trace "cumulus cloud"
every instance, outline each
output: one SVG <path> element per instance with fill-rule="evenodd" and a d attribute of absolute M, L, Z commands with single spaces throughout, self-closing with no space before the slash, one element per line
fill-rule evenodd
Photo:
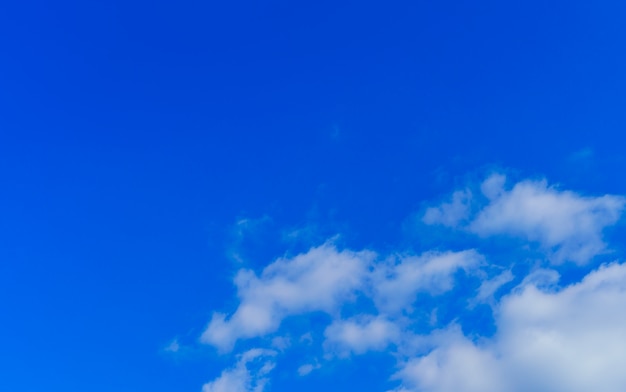
<path fill-rule="evenodd" d="M 423 218 L 424 223 L 458 227 L 463 220 L 470 222 L 461 226 L 468 231 L 483 237 L 506 235 L 537 243 L 549 254 L 549 260 L 556 264 L 569 260 L 582 265 L 595 256 L 604 253 L 607 247 L 601 234 L 605 228 L 616 223 L 620 217 L 626 203 L 626 198 L 610 195 L 595 197 L 582 196 L 576 193 L 551 186 L 544 180 L 539 181 L 527 180 L 516 183 L 511 189 L 505 189 L 506 177 L 500 173 L 489 176 L 479 187 L 487 201 L 474 216 L 468 217 L 468 205 L 471 194 L 468 190 L 455 192 L 452 197 L 452 201 L 427 210 Z"/>
<path fill-rule="evenodd" d="M 387 263 L 379 264 L 372 274 L 374 297 L 377 307 L 385 312 L 393 313 L 409 308 L 418 293 L 423 292 L 434 294 L 440 294 L 453 288 L 454 274 L 461 269 L 468 271 L 479 267 L 484 260 L 482 256 L 472 249 L 458 252 L 428 252 L 420 256 L 412 256 L 402 257 L 398 260 L 390 259 Z"/>
<path fill-rule="evenodd" d="M 511 379 L 517 384 L 528 386 L 524 390 L 546 391 L 579 391 L 600 390 L 608 392 L 623 391 L 626 386 L 626 374 L 623 370 L 626 365 L 626 264 L 613 264 L 602 267 L 586 276 L 583 281 L 558 292 L 544 291 L 533 284 L 529 285 L 520 293 L 509 296 L 503 301 L 498 318 L 499 337 L 498 348 L 501 356 L 507 359 Z"/>
<path fill-rule="evenodd" d="M 379 351 L 385 349 L 390 344 L 398 341 L 401 335 L 400 327 L 395 323 L 381 316 L 362 316 L 346 320 L 337 320 L 327 327 L 324 334 L 326 338 L 325 346 L 330 350 L 338 352 L 340 356 L 345 356 L 350 353 L 361 354 L 371 350 Z"/>
<path fill-rule="evenodd" d="M 213 345 L 224 351 L 230 350 L 238 339 L 257 337 L 276 331 L 284 318 L 288 316 L 308 312 L 319 311 L 334 313 L 345 303 L 354 298 L 354 292 L 362 286 L 370 263 L 374 256 L 372 252 L 339 251 L 332 245 L 328 243 L 291 258 L 280 258 L 265 268 L 259 277 L 251 270 L 240 270 L 235 279 L 240 305 L 230 317 L 216 312 L 201 338 L 202 341 Z"/>
<path fill-rule="evenodd" d="M 202 392 L 263 392 L 268 381 L 267 374 L 274 368 L 275 364 L 273 358 L 276 354 L 273 350 L 253 349 L 242 354 L 237 363 L 233 368 L 223 371 L 219 377 L 203 386 Z"/>
<path fill-rule="evenodd" d="M 496 314 L 497 333 L 494 338 L 476 343 L 467 338 L 456 327 L 432 336 L 436 348 L 426 355 L 408 360 L 396 375 L 404 383 L 397 391 L 441 392 L 453 390 L 460 392 L 497 392 L 501 391 L 520 392 L 580 392 L 594 390 L 609 392 L 623 391 L 626 386 L 626 374 L 623 370 L 626 365 L 626 264 L 610 264 L 592 272 L 580 282 L 559 290 L 543 289 L 529 282 L 503 299 Z"/>
<path fill-rule="evenodd" d="M 498 364 L 497 360 L 491 351 L 479 347 L 462 335 L 461 328 L 455 325 L 446 330 L 437 332 L 430 336 L 430 344 L 437 346 L 427 355 L 410 359 L 403 364 L 401 369 L 392 378 L 402 380 L 402 385 L 394 391 L 399 392 L 493 392 L 512 391 L 506 388 L 500 373 L 493 373 Z"/>
<path fill-rule="evenodd" d="M 490 202 L 476 217 L 468 229 L 482 236 L 507 234 L 539 242 L 543 248 L 551 252 L 551 260 L 557 264 L 567 260 L 582 264 L 606 250 L 606 245 L 602 239 L 602 232 L 604 228 L 615 223 L 619 218 L 623 210 L 625 202 L 624 198 L 608 195 L 597 197 L 584 197 L 569 191 L 562 191 L 548 185 L 546 181 L 523 181 L 518 183 L 509 191 L 502 189 L 503 184 L 500 179 L 501 187 L 490 185 L 486 195 L 491 198 Z M 493 176 L 485 182 L 493 182 Z"/>

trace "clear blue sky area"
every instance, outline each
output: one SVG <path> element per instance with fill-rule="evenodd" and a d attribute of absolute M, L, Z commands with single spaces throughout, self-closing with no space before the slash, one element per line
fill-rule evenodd
<path fill-rule="evenodd" d="M 197 390 L 235 365 L 244 351 L 265 344 L 257 340 L 288 334 L 295 342 L 309 330 L 321 338 L 334 313 L 285 318 L 280 331 L 238 343 L 233 351 L 223 353 L 200 339 L 216 311 L 232 315 L 240 302 L 232 279 L 241 267 L 258 273 L 281 256 L 291 257 L 336 236 L 337 249 L 372 250 L 381 255 L 473 248 L 497 261 L 511 244 L 491 239 L 480 243 L 469 233 L 447 233 L 445 226 L 426 226 L 421 218 L 428 207 L 449 199 L 454 190 L 477 186 L 493 172 L 506 173 L 512 186 L 518 181 L 546 178 L 550 184 L 586 195 L 626 195 L 626 3 L 617 1 L 318 1 L 314 2 L 272 1 L 22 1 L 0 3 L 0 337 L 0 391 L 180 392 Z M 330 359 L 328 344 L 308 348 L 302 345 L 278 354 L 265 391 L 385 391 L 397 387 L 398 361 L 383 350 Z M 438 314 L 442 324 L 461 318 L 465 334 L 493 335 L 494 319 L 487 305 L 467 311 L 463 302 L 475 288 L 460 276 L 455 291 L 443 296 L 447 307 Z M 576 281 L 604 261 L 621 256 L 620 222 L 603 233 L 611 249 L 580 269 L 570 262 L 555 267 L 564 278 Z M 305 360 L 320 366 L 304 377 L 295 371 Z M 342 315 L 364 311 L 373 305 L 354 301 Z M 520 282 L 532 264 L 521 264 L 512 269 Z"/>

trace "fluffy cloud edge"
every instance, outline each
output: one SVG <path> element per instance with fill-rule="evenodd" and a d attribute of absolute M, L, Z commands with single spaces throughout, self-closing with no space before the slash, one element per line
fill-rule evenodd
<path fill-rule="evenodd" d="M 626 264 L 612 263 L 595 269 L 578 282 L 556 290 L 553 286 L 541 288 L 536 279 L 528 280 L 501 300 L 495 313 L 498 332 L 493 338 L 474 341 L 463 334 L 459 326 L 453 325 L 428 337 L 434 348 L 426 354 L 408 358 L 394 377 L 403 383 L 396 391 L 440 392 L 454 390 L 460 392 L 496 392 L 500 391 L 521 392 L 532 390 L 538 392 L 581 392 L 591 390 L 614 392 L 622 391 L 626 385 L 626 375 L 623 371 L 626 360 Z"/>

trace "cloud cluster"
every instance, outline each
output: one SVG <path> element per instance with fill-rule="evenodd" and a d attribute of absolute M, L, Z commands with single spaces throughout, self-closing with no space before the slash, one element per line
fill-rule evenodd
<path fill-rule="evenodd" d="M 524 284 L 512 293 L 504 297 L 496 309 L 496 323 L 498 331 L 495 337 L 477 343 L 464 336 L 457 326 L 432 334 L 433 345 L 437 347 L 426 355 L 413 358 L 406 362 L 396 376 L 404 382 L 399 391 L 440 392 L 453 390 L 460 392 L 498 392 L 502 391 L 571 392 L 598 390 L 609 392 L 623 391 L 626 385 L 626 374 L 623 370 L 626 365 L 626 264 L 610 264 L 590 273 L 580 282 L 555 291 L 537 287 L 535 283 Z"/>
<path fill-rule="evenodd" d="M 370 251 L 354 252 L 346 250 L 338 251 L 332 244 L 328 243 L 291 258 L 280 258 L 265 268 L 259 277 L 253 271 L 241 269 L 234 279 L 240 303 L 236 311 L 229 317 L 221 313 L 215 313 L 208 327 L 201 337 L 202 342 L 213 345 L 224 351 L 230 351 L 238 339 L 262 336 L 277 330 L 285 317 L 309 312 L 322 311 L 331 314 L 336 313 L 339 307 L 355 298 L 355 291 L 362 286 L 370 264 L 375 255 Z"/>
<path fill-rule="evenodd" d="M 485 259 L 474 250 L 455 252 L 428 252 L 419 256 L 394 256 L 374 265 L 376 254 L 370 251 L 359 251 L 339 250 L 330 242 L 290 258 L 280 258 L 265 268 L 259 277 L 252 271 L 243 269 L 238 272 L 234 280 L 240 302 L 233 315 L 215 313 L 201 338 L 202 342 L 213 345 L 223 352 L 231 351 L 237 340 L 263 336 L 277 331 L 285 317 L 320 311 L 335 316 L 342 306 L 354 300 L 358 294 L 368 296 L 381 312 L 392 314 L 403 311 L 409 311 L 418 293 L 423 292 L 435 295 L 448 291 L 453 287 L 453 275 L 459 270 L 470 271 L 477 268 Z"/>
<path fill-rule="evenodd" d="M 423 219 L 424 223 L 441 225 L 461 228 L 483 237 L 503 235 L 519 238 L 526 241 L 539 243 L 542 249 L 549 252 L 551 261 L 557 265 L 565 261 L 572 261 L 579 264 L 585 264 L 594 257 L 606 251 L 606 245 L 602 238 L 602 233 L 605 228 L 616 223 L 624 209 L 626 202 L 624 197 L 608 195 L 597 197 L 585 197 L 570 191 L 563 191 L 551 186 L 544 180 L 537 181 L 529 180 L 518 182 L 510 189 L 505 189 L 506 177 L 500 174 L 495 174 L 485 179 L 480 188 L 486 202 L 472 199 L 470 191 L 458 191 L 453 194 L 452 201 L 427 209 Z M 470 217 L 471 203 L 476 204 L 478 211 Z M 468 219 L 467 223 L 463 225 L 463 219 Z"/>
<path fill-rule="evenodd" d="M 590 263 L 594 257 L 607 251 L 603 230 L 619 220 L 626 200 L 618 196 L 587 197 L 551 186 L 545 181 L 525 180 L 506 188 L 506 176 L 495 174 L 482 181 L 477 191 L 468 189 L 454 192 L 450 201 L 426 210 L 422 221 L 470 233 L 477 238 L 508 236 L 536 246 L 545 256 L 545 263 L 516 270 L 529 272 L 517 277 L 513 272 L 516 264 L 526 262 L 517 249 L 511 249 L 508 265 L 491 266 L 488 250 L 482 254 L 473 249 L 459 250 L 428 250 L 420 254 L 393 253 L 385 256 L 369 250 L 338 249 L 331 241 L 301 254 L 277 259 L 258 273 L 242 268 L 234 278 L 239 304 L 230 314 L 215 312 L 200 340 L 225 353 L 244 347 L 246 339 L 267 337 L 269 347 L 280 347 L 281 352 L 297 346 L 324 351 L 323 361 L 316 353 L 300 364 L 295 373 L 305 376 L 328 361 L 371 352 L 389 352 L 397 361 L 396 374 L 389 373 L 397 392 L 490 392 L 624 390 L 626 383 L 623 369 L 626 364 L 626 265 L 615 263 L 594 268 L 580 281 L 560 284 L 558 270 L 568 260 L 575 266 Z M 279 354 L 275 350 L 254 348 L 240 355 L 236 364 L 204 387 L 204 392 L 260 392 L 266 389 L 269 374 Z M 480 331 L 467 335 L 463 316 L 453 317 L 441 325 L 437 319 L 438 311 L 470 313 L 480 306 L 491 309 L 495 333 L 481 335 Z M 326 313 L 330 321 L 305 339 L 287 340 L 284 320 L 317 312 Z M 473 284 L 458 285 L 461 276 Z"/>

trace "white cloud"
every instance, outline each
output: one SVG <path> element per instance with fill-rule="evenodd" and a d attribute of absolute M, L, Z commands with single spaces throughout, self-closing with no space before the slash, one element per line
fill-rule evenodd
<path fill-rule="evenodd" d="M 251 270 L 240 270 L 235 279 L 240 303 L 233 315 L 229 317 L 220 313 L 215 313 L 208 327 L 201 337 L 202 341 L 213 345 L 224 351 L 229 351 L 239 338 L 252 338 L 276 331 L 286 316 L 316 311 L 335 313 L 345 303 L 353 299 L 355 291 L 362 286 L 370 263 L 374 256 L 373 252 L 364 252 L 339 251 L 330 243 L 311 249 L 306 253 L 290 258 L 280 258 L 265 268 L 259 277 Z"/>
<path fill-rule="evenodd" d="M 498 364 L 496 359 L 491 352 L 480 348 L 464 337 L 458 326 L 452 326 L 447 330 L 436 332 L 430 337 L 431 343 L 437 346 L 428 355 L 408 360 L 392 378 L 402 380 L 402 385 L 394 391 L 401 392 L 447 392 L 451 391 L 460 392 L 513 392 L 506 388 L 500 374 L 494 371 Z"/>
<path fill-rule="evenodd" d="M 557 189 L 543 180 L 539 181 L 527 180 L 519 182 L 510 190 L 505 188 L 507 178 L 501 174 L 493 174 L 483 181 L 480 188 L 487 201 L 474 215 L 470 216 L 470 202 L 477 208 L 481 201 L 473 199 L 470 190 L 457 191 L 453 194 L 451 201 L 426 210 L 422 220 L 427 224 L 434 224 L 464 229 L 483 237 L 506 235 L 539 244 L 542 250 L 548 253 L 550 261 L 557 265 L 567 260 L 583 265 L 596 255 L 604 253 L 607 249 L 602 237 L 603 229 L 618 222 L 626 204 L 626 198 L 618 196 L 608 195 L 596 197 L 586 197 L 570 191 Z"/>
<path fill-rule="evenodd" d="M 518 291 L 530 285 L 543 289 L 547 290 L 556 288 L 556 286 L 560 279 L 559 273 L 556 270 L 540 268 L 532 271 L 526 276 L 524 278 L 521 284 L 514 290 Z"/>
<path fill-rule="evenodd" d="M 577 284 L 559 287 L 559 264 L 568 260 L 581 264 L 608 250 L 602 236 L 604 228 L 617 222 L 626 204 L 626 199 L 616 196 L 587 197 L 549 186 L 546 181 L 523 181 L 507 188 L 505 175 L 496 174 L 486 179 L 477 189 L 454 192 L 450 201 L 426 211 L 423 222 L 459 228 L 480 238 L 505 235 L 519 238 L 530 248 L 544 250 L 554 265 L 546 270 L 541 262 L 526 276 L 518 276 L 521 283 L 511 289 L 513 265 L 519 261 L 519 248 L 511 249 L 509 266 L 487 267 L 486 258 L 474 250 L 425 252 L 420 255 L 395 255 L 379 259 L 374 252 L 339 250 L 330 242 L 293 257 L 279 258 L 258 273 L 242 268 L 234 279 L 239 303 L 231 314 L 215 313 L 200 339 L 224 352 L 230 351 L 238 340 L 271 335 L 265 342 L 275 350 L 250 350 L 241 355 L 236 365 L 205 386 L 202 392 L 260 392 L 264 390 L 277 353 L 298 347 L 307 351 L 306 358 L 315 358 L 323 348 L 327 360 L 374 351 L 386 351 L 400 361 L 394 378 L 402 383 L 395 391 L 434 392 L 579 392 L 591 390 L 618 392 L 626 389 L 626 277 L 626 265 L 613 264 L 594 271 Z M 468 311 L 443 330 L 416 335 L 414 331 L 441 325 L 461 302 L 440 295 L 455 289 L 455 279 L 462 270 L 470 278 L 479 286 L 473 298 L 467 296 Z M 495 334 L 489 338 L 464 335 L 460 324 L 476 303 L 490 303 L 495 323 Z M 287 331 L 281 327 L 284 318 L 323 311 L 332 317 L 331 325 L 309 324 L 310 330 Z M 301 377 L 320 367 L 317 361 L 301 362 L 297 372 Z M 436 297 L 435 301 L 416 302 L 420 295 Z M 175 340 L 168 350 L 179 350 Z M 497 268 L 500 275 L 487 274 Z M 242 220 L 238 225 L 245 228 L 248 223 Z M 480 249 L 489 254 L 489 246 Z"/>
<path fill-rule="evenodd" d="M 453 327 L 446 331 L 431 335 L 436 348 L 426 355 L 408 360 L 396 376 L 404 383 L 397 391 L 443 392 L 453 390 L 459 392 L 528 392 L 581 392 L 585 391 L 622 392 L 626 387 L 626 270 L 625 264 L 614 264 L 602 267 L 586 276 L 583 281 L 560 290 L 538 288 L 534 283 L 528 283 L 503 299 L 496 314 L 497 334 L 493 339 L 477 344 L 464 337 L 458 328 Z"/>
<path fill-rule="evenodd" d="M 319 369 L 321 366 L 317 363 L 313 363 L 315 364 L 305 364 L 300 366 L 297 371 L 300 376 L 304 376 L 309 374 L 314 370 Z"/>
<path fill-rule="evenodd" d="M 480 303 L 489 302 L 493 299 L 493 295 L 504 285 L 510 282 L 514 279 L 514 276 L 510 270 L 506 270 L 500 274 L 490 279 L 486 280 L 482 282 L 479 288 L 476 297 L 472 301 L 473 304 Z"/>
<path fill-rule="evenodd" d="M 469 190 L 464 190 L 462 191 L 453 192 L 452 198 L 450 202 L 443 203 L 439 206 L 435 207 L 431 207 L 427 209 L 422 219 L 425 224 L 439 224 L 450 227 L 454 227 L 464 220 L 468 218 L 469 214 L 469 205 L 473 196 Z"/>
<path fill-rule="evenodd" d="M 459 252 L 428 252 L 420 256 L 410 256 L 401 258 L 397 264 L 393 259 L 387 263 L 378 265 L 372 274 L 374 297 L 377 307 L 385 312 L 394 313 L 406 309 L 408 310 L 419 292 L 424 292 L 437 295 L 449 290 L 453 287 L 454 275 L 460 268 L 467 271 L 479 267 L 483 261 L 483 257 L 474 250 L 468 250 Z"/>
<path fill-rule="evenodd" d="M 256 349 L 252 349 L 242 354 L 234 367 L 223 371 L 219 377 L 203 386 L 202 392 L 263 392 L 268 381 L 266 376 L 275 366 L 273 359 L 276 353 L 270 350 Z"/>
<path fill-rule="evenodd" d="M 379 351 L 386 349 L 392 342 L 397 342 L 401 335 L 400 327 L 396 324 L 381 316 L 376 317 L 372 316 L 363 316 L 346 320 L 338 320 L 334 322 L 325 330 L 325 345 L 328 350 L 335 351 L 341 356 L 345 356 L 350 353 L 361 354 L 371 350 Z"/>
<path fill-rule="evenodd" d="M 506 176 L 498 173 L 494 173 L 483 181 L 480 187 L 482 194 L 490 200 L 493 200 L 501 196 L 504 191 L 504 186 L 506 183 Z"/>
<path fill-rule="evenodd" d="M 498 318 L 499 337 L 498 342 L 499 353 L 507 360 L 507 369 L 513 382 L 528 387 L 524 390 L 545 391 L 583 391 L 596 390 L 605 392 L 622 391 L 626 388 L 626 284 L 626 264 L 613 264 L 601 268 L 586 276 L 581 283 L 570 286 L 559 292 L 544 291 L 531 284 L 519 293 L 509 296 L 503 301 Z"/>
<path fill-rule="evenodd" d="M 567 260 L 582 264 L 606 250 L 606 245 L 602 239 L 602 232 L 604 228 L 617 222 L 624 207 L 625 199 L 621 197 L 608 195 L 597 197 L 584 197 L 569 191 L 562 191 L 548 185 L 546 181 L 523 181 L 518 183 L 510 190 L 504 190 L 503 175 L 493 175 L 482 184 L 483 192 L 490 200 L 489 204 L 480 212 L 469 226 L 469 230 L 482 236 L 488 236 L 504 234 L 519 237 L 532 242 L 539 242 L 544 249 L 550 252 L 551 261 L 557 264 Z"/>

